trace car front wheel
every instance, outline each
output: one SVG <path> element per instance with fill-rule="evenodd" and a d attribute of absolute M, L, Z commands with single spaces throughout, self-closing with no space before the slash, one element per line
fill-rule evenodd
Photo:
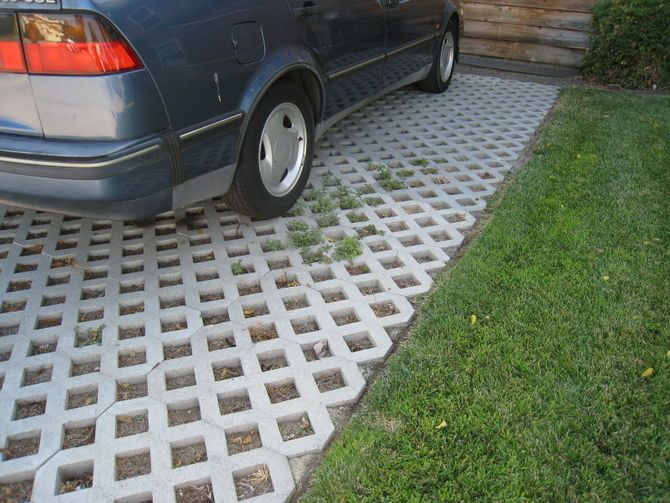
<path fill-rule="evenodd" d="M 292 207 L 303 191 L 310 173 L 313 159 L 315 134 L 314 116 L 310 102 L 300 86 L 289 81 L 281 81 L 273 86 L 262 99 L 251 118 L 243 144 L 238 167 L 231 189 L 224 198 L 228 205 L 238 212 L 260 219 L 274 218 L 283 215 Z"/>

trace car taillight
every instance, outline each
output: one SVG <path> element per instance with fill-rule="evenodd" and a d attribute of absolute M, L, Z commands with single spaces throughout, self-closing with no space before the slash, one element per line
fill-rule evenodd
<path fill-rule="evenodd" d="M 0 72 L 25 73 L 26 69 L 22 48 L 15 16 L 12 14 L 0 14 Z"/>
<path fill-rule="evenodd" d="M 28 72 L 32 74 L 63 75 L 97 75 L 123 72 L 143 68 L 142 63 L 130 45 L 118 34 L 114 28 L 95 16 L 84 14 L 48 14 L 26 13 L 18 15 L 24 52 Z"/>

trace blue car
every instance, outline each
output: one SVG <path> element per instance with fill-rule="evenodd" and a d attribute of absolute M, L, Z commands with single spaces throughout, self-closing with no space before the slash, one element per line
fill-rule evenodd
<path fill-rule="evenodd" d="M 0 203 L 78 215 L 117 219 L 142 219 L 222 194 L 229 207 L 260 220 L 282 215 L 297 201 L 308 179 L 316 139 L 341 118 L 383 94 L 414 82 L 427 92 L 444 92 L 451 81 L 463 27 L 462 12 L 457 0 L 0 0 Z"/>

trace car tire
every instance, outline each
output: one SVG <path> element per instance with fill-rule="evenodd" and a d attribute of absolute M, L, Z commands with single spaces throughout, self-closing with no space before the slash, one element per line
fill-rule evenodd
<path fill-rule="evenodd" d="M 242 146 L 237 170 L 231 188 L 223 199 L 232 209 L 256 219 L 268 219 L 284 215 L 295 203 L 300 196 L 308 180 L 312 165 L 315 139 L 315 125 L 313 109 L 308 98 L 299 85 L 289 81 L 278 81 L 260 101 L 250 120 Z"/>
<path fill-rule="evenodd" d="M 434 93 L 442 93 L 447 90 L 453 77 L 458 51 L 458 27 L 456 22 L 452 19 L 448 23 L 440 40 L 438 49 L 436 52 L 431 70 L 427 78 L 419 83 L 419 87 L 424 91 Z"/>

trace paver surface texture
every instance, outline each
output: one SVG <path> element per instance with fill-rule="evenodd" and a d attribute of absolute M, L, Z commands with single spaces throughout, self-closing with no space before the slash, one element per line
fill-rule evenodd
<path fill-rule="evenodd" d="M 446 95 L 430 95 L 409 87 L 382 98 L 339 123 L 319 142 L 312 176 L 302 202 L 290 216 L 270 221 L 253 221 L 231 212 L 217 199 L 161 216 L 154 224 L 143 227 L 127 222 L 83 219 L 0 206 L 0 498 L 23 502 L 32 489 L 33 502 L 99 502 L 286 501 L 297 488 L 288 459 L 323 450 L 335 431 L 328 408 L 356 402 L 366 385 L 361 364 L 382 361 L 393 347 L 390 331 L 408 325 L 414 314 L 413 298 L 430 290 L 433 276 L 446 265 L 534 134 L 557 97 L 557 87 L 459 73 Z M 363 254 L 355 256 L 357 239 Z"/>

